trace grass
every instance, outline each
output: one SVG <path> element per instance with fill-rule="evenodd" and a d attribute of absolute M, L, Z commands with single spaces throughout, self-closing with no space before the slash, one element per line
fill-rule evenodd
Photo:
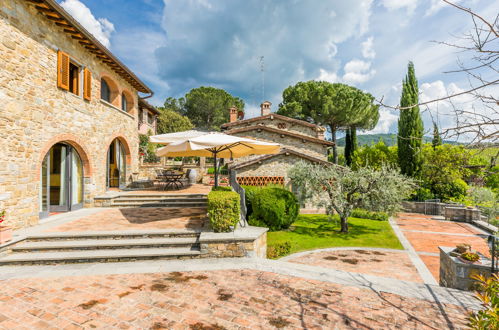
<path fill-rule="evenodd" d="M 291 245 L 290 253 L 308 250 L 332 247 L 374 247 L 398 249 L 404 249 L 387 221 L 383 221 L 355 218 L 349 218 L 349 233 L 339 233 L 340 227 L 338 216 L 329 222 L 327 215 L 315 214 L 308 214 L 299 216 L 297 220 L 289 230 L 269 232 L 267 238 L 267 242 L 268 246 L 289 241 Z"/>

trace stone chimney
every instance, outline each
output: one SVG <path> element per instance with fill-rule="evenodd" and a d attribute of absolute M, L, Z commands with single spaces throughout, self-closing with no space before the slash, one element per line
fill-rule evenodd
<path fill-rule="evenodd" d="M 230 123 L 234 122 L 238 120 L 238 111 L 237 107 L 234 106 L 229 109 L 230 117 Z"/>
<path fill-rule="evenodd" d="M 325 140 L 325 129 L 321 127 L 316 130 L 316 138 L 323 140 Z"/>
<path fill-rule="evenodd" d="M 271 102 L 267 101 L 264 101 L 261 105 L 261 116 L 269 115 L 271 112 Z"/>

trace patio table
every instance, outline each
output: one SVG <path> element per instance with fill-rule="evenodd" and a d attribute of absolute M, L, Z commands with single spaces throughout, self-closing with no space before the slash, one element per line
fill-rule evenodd
<path fill-rule="evenodd" d="M 159 176 L 160 181 L 164 183 L 164 190 L 166 190 L 170 187 L 177 189 L 179 189 L 184 186 L 181 180 L 183 176 L 183 173 L 170 172 L 166 172 Z"/>

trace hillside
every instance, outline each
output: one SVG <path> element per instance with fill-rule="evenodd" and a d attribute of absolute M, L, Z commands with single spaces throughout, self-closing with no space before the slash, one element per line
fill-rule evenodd
<path fill-rule="evenodd" d="M 381 138 L 387 146 L 393 146 L 397 144 L 397 138 L 396 134 L 365 134 L 363 135 L 357 135 L 358 145 L 369 145 L 376 144 Z M 345 138 L 343 137 L 337 140 L 337 146 L 345 146 Z M 424 140 L 425 143 L 431 143 L 433 137 L 426 137 L 425 135 Z M 454 144 L 458 144 L 453 141 L 442 141 L 445 143 Z"/>

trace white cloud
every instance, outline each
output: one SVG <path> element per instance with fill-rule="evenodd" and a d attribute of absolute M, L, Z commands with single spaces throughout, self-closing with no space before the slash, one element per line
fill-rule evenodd
<path fill-rule="evenodd" d="M 344 69 L 344 74 L 342 78 L 344 82 L 353 84 L 366 82 L 374 76 L 376 72 L 374 69 L 371 69 L 371 63 L 365 61 L 354 59 L 345 64 Z"/>
<path fill-rule="evenodd" d="M 395 111 L 384 109 L 379 110 L 380 115 L 378 123 L 374 129 L 370 131 L 365 132 L 365 134 L 383 134 L 395 131 L 398 129 L 393 125 L 397 123 L 399 117 L 398 113 L 395 113 Z"/>
<path fill-rule="evenodd" d="M 370 37 L 365 40 L 367 41 L 362 42 L 361 46 L 362 48 L 362 54 L 364 58 L 370 59 L 374 59 L 376 55 L 376 53 L 373 47 L 373 42 L 374 38 L 372 37 Z"/>
<path fill-rule="evenodd" d="M 425 13 L 425 16 L 430 16 L 436 13 L 442 9 L 443 8 L 449 5 L 441 0 L 431 0 L 431 4 L 430 8 L 427 9 Z M 460 0 L 454 0 L 453 3 L 457 4 L 462 1 Z"/>
<path fill-rule="evenodd" d="M 335 72 L 328 72 L 328 71 L 321 68 L 320 70 L 320 74 L 318 78 L 315 80 L 321 81 L 325 81 L 333 83 L 338 82 L 339 82 L 340 79 L 339 78 Z"/>
<path fill-rule="evenodd" d="M 65 0 L 59 4 L 101 43 L 108 48 L 110 47 L 110 39 L 111 35 L 115 30 L 114 25 L 109 21 L 105 18 L 101 18 L 97 19 L 95 17 L 87 6 L 78 0 Z"/>
<path fill-rule="evenodd" d="M 408 14 L 412 14 L 417 6 L 418 4 L 418 0 L 382 0 L 382 5 L 390 11 L 392 11 L 402 9 L 406 9 L 406 10 Z M 436 0 L 439 1 L 441 0 Z"/>

